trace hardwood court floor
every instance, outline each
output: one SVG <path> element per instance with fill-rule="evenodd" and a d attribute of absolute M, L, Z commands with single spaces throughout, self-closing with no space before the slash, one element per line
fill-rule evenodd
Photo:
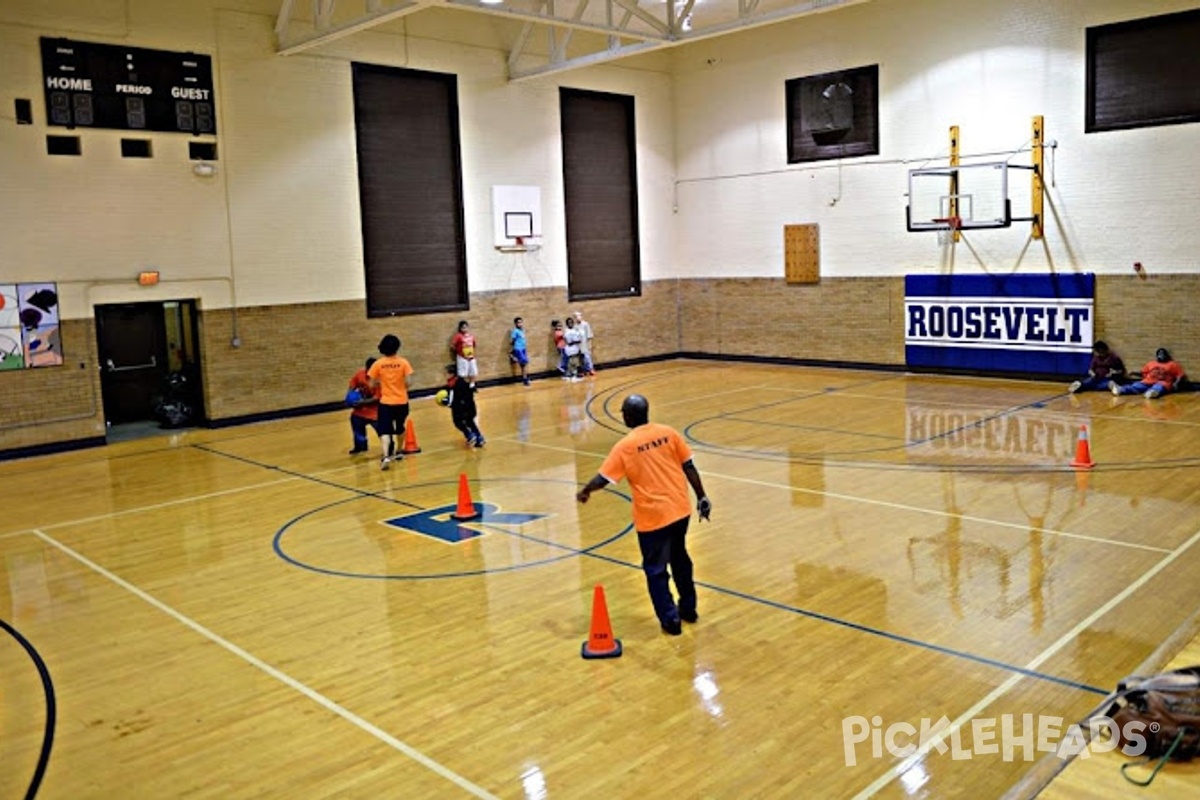
<path fill-rule="evenodd" d="M 420 452 L 382 473 L 375 458 L 351 458 L 345 413 L 159 438 L 0 464 L 0 620 L 13 630 L 0 630 L 0 798 L 20 797 L 45 767 L 38 797 L 599 798 L 1000 797 L 1040 757 L 1031 727 L 1044 717 L 1075 721 L 1137 666 L 1195 610 L 1200 552 L 1200 394 L 1147 401 L 1092 393 L 1069 398 L 1058 384 L 675 360 L 603 372 L 594 381 L 485 388 L 478 398 L 487 447 L 469 450 L 432 399 L 413 403 Z M 621 433 L 619 402 L 633 390 L 649 397 L 652 417 L 687 433 L 714 504 L 712 523 L 692 524 L 689 540 L 700 588 L 700 621 L 677 638 L 661 634 L 646 596 L 624 483 L 580 506 L 573 497 Z M 603 585 L 622 658 L 581 660 L 596 585 Z M 461 473 L 488 517 L 463 528 L 450 522 Z M 1067 468 L 1085 424 L 1097 466 L 1091 474 Z M 900 756 L 883 746 L 883 735 L 897 723 L 937 729 L 946 739 L 891 729 Z M 48 731 L 47 685 L 54 691 L 53 731 Z"/>

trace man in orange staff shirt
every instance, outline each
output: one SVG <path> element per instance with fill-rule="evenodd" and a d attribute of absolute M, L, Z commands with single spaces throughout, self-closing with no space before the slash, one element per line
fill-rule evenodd
<path fill-rule="evenodd" d="M 649 402 L 641 395 L 633 394 L 624 399 L 621 410 L 625 425 L 632 430 L 613 447 L 597 474 L 576 494 L 579 503 L 586 503 L 593 492 L 627 477 L 633 494 L 633 516 L 650 596 L 662 629 L 671 636 L 682 633 L 681 620 L 694 623 L 698 619 L 692 561 L 686 549 L 686 536 L 690 519 L 689 482 L 698 499 L 697 509 L 701 521 L 709 519 L 711 504 L 705 493 L 701 478 L 693 464 L 691 450 L 679 433 L 669 426 L 648 422 Z M 679 595 L 678 606 L 672 596 L 669 585 L 672 577 Z"/>
<path fill-rule="evenodd" d="M 403 459 L 403 454 L 397 454 L 409 412 L 408 382 L 413 372 L 410 362 L 398 355 L 402 343 L 396 335 L 388 334 L 380 340 L 379 351 L 383 357 L 375 361 L 368 372 L 373 388 L 379 389 L 378 419 L 377 428 L 383 448 L 383 454 L 380 464 L 382 470 L 387 470 L 391 461 Z"/>

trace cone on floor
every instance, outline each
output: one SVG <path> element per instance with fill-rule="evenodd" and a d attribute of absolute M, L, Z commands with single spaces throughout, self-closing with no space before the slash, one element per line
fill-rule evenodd
<path fill-rule="evenodd" d="M 417 442 L 413 420 L 410 417 L 406 422 L 406 428 L 405 437 L 401 452 L 406 455 L 420 453 L 421 449 Z"/>
<path fill-rule="evenodd" d="M 1095 462 L 1091 459 L 1090 450 L 1088 429 L 1086 425 L 1082 425 L 1078 437 L 1075 457 L 1070 464 L 1071 467 L 1089 469 L 1095 466 Z"/>
<path fill-rule="evenodd" d="M 604 591 L 601 585 L 597 584 L 594 588 L 593 604 L 589 636 L 582 646 L 581 651 L 582 658 L 589 659 L 613 658 L 621 656 L 623 651 L 621 641 L 614 637 L 608 613 Z"/>
<path fill-rule="evenodd" d="M 457 505 L 456 509 L 452 516 L 458 520 L 466 520 L 475 518 L 481 515 L 479 510 L 477 510 L 472 500 L 467 475 L 464 473 L 460 473 L 459 481 Z"/>

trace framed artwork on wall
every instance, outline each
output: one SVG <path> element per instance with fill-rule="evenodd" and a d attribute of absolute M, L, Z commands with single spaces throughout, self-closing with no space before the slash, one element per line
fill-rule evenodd
<path fill-rule="evenodd" d="M 35 283 L 31 284 L 0 284 L 0 371 L 49 366 L 59 366 L 63 363 L 57 290 L 56 283 Z"/>

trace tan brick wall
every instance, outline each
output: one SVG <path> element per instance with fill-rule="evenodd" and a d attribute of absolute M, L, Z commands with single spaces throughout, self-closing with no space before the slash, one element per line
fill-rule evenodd
<path fill-rule="evenodd" d="M 206 414 L 214 421 L 338 401 L 350 374 L 375 351 L 380 336 L 393 331 L 404 340 L 403 354 L 415 365 L 415 389 L 440 386 L 449 357 L 448 343 L 460 318 L 468 318 L 479 341 L 480 376 L 485 380 L 510 376 L 506 340 L 513 316 L 524 316 L 534 372 L 552 370 L 556 361 L 548 322 L 582 308 L 595 333 L 598 363 L 692 352 L 716 355 L 774 357 L 903 365 L 903 278 L 824 279 L 817 285 L 792 286 L 775 279 L 703 279 L 646 283 L 641 297 L 570 303 L 563 287 L 473 294 L 471 311 L 367 320 L 362 301 L 244 308 L 237 313 L 240 348 L 232 348 L 232 313 L 228 310 L 202 312 L 200 322 Z M 103 436 L 104 428 L 93 320 L 67 320 L 62 325 L 67 364 L 61 368 L 0 372 L 0 451 Z M 1097 278 L 1097 337 L 1106 339 L 1136 370 L 1160 346 L 1169 347 L 1184 366 L 1200 374 L 1200 322 L 1191 309 L 1200 292 L 1200 275 L 1163 275 L 1140 279 L 1133 276 Z"/>
<path fill-rule="evenodd" d="M 332 402 L 340 399 L 350 375 L 370 356 L 376 355 L 380 337 L 395 332 L 403 342 L 401 353 L 414 365 L 413 389 L 431 389 L 444 383 L 444 367 L 452 361 L 448 345 L 460 319 L 467 319 L 478 340 L 478 358 L 483 381 L 513 376 L 508 359 L 508 336 L 514 316 L 524 317 L 532 372 L 552 370 L 557 363 L 549 322 L 581 308 L 594 331 L 599 361 L 667 355 L 679 351 L 675 281 L 645 284 L 642 296 L 571 304 L 563 287 L 472 294 L 470 311 L 367 320 L 362 301 L 295 305 L 241 309 L 237 315 L 240 348 L 232 348 L 233 320 L 230 310 L 201 313 L 201 332 L 207 417 L 217 420 Z"/>
<path fill-rule="evenodd" d="M 1129 370 L 1137 370 L 1147 361 L 1151 360 L 1157 347 L 1167 347 L 1175 358 L 1189 373 L 1189 379 L 1200 381 L 1200 313 L 1196 310 L 1200 298 L 1200 274 L 1174 274 L 1139 278 L 1131 273 L 1128 277 L 1097 277 L 1096 299 L 1097 317 L 1096 338 L 1104 340 L 1121 355 Z"/>
<path fill-rule="evenodd" d="M 850 278 L 826 279 L 814 285 L 788 285 L 781 279 L 720 279 L 681 282 L 680 318 L 684 351 L 711 354 L 862 362 L 891 365 L 904 364 L 903 325 L 903 278 Z"/>
<path fill-rule="evenodd" d="M 0 372 L 0 451 L 63 441 L 80 440 L 104 435 L 104 422 L 96 350 L 94 321 L 88 320 L 64 320 L 60 326 L 65 362 L 63 366 Z"/>

